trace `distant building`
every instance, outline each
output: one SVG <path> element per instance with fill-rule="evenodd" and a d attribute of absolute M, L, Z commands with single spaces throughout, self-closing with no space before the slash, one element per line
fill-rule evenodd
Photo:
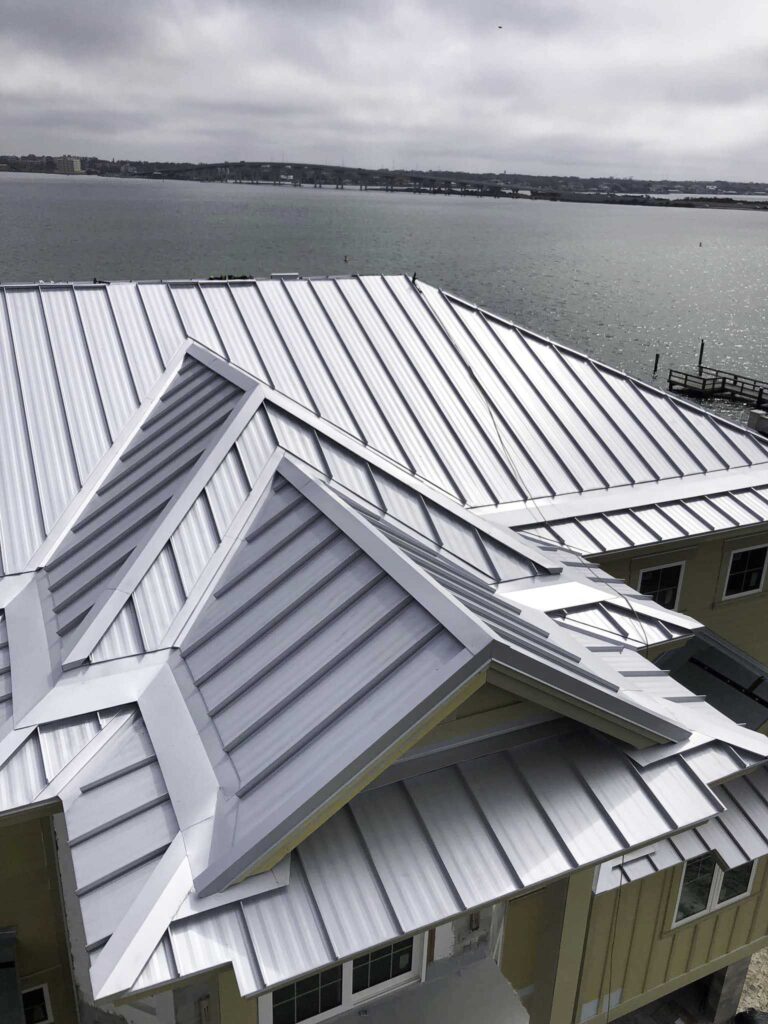
<path fill-rule="evenodd" d="M 68 174 L 82 174 L 81 158 L 69 155 L 64 155 L 55 159 L 57 172 Z"/>

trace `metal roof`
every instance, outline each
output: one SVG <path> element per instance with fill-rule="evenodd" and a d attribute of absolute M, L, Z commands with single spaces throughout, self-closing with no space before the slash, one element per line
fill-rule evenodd
<path fill-rule="evenodd" d="M 692 772 L 688 759 L 704 748 L 747 769 L 768 756 L 768 740 L 731 722 L 641 655 L 639 638 L 678 638 L 699 624 L 661 608 L 549 541 L 501 529 L 466 506 L 611 487 L 767 460 L 768 448 L 747 433 L 406 278 L 6 288 L 0 319 L 0 357 L 12 368 L 0 406 L 11 440 L 0 459 L 0 534 L 5 570 L 0 589 L 0 811 L 61 800 L 97 997 L 105 999 L 231 960 L 244 994 L 307 970 L 719 814 L 711 762 Z M 544 744 L 538 727 L 499 740 L 456 766 L 425 770 L 400 756 L 482 683 L 486 672 L 574 718 L 653 746 L 637 752 L 562 720 Z M 617 422 L 600 441 L 579 406 L 551 399 L 564 388 L 560 373 L 589 380 Z M 553 391 L 534 394 L 538 368 L 551 367 Z M 680 440 L 671 442 L 656 422 L 661 412 Z M 527 452 L 527 469 L 515 466 L 514 444 Z M 396 782 L 378 778 L 397 761 Z"/>
<path fill-rule="evenodd" d="M 667 623 L 657 617 L 638 613 L 632 608 L 622 608 L 619 603 L 601 602 L 555 612 L 552 617 L 577 631 L 598 637 L 622 642 L 638 648 L 646 648 L 675 641 L 691 634 L 686 630 L 673 623 Z"/>
<path fill-rule="evenodd" d="M 768 773 L 765 768 L 759 768 L 752 774 L 739 777 L 714 788 L 715 793 L 726 809 L 719 816 L 680 834 L 659 840 L 649 847 L 636 850 L 630 855 L 610 859 L 599 867 L 595 888 L 596 893 L 603 892 L 709 852 L 715 853 L 726 869 L 732 869 L 768 854 Z"/>
<path fill-rule="evenodd" d="M 179 352 L 192 338 L 246 371 L 295 414 L 310 417 L 417 478 L 426 480 L 462 505 L 490 510 L 535 499 L 632 489 L 639 484 L 711 474 L 768 463 L 768 445 L 756 435 L 553 342 L 538 337 L 429 286 L 401 277 L 357 277 L 320 280 L 136 283 L 4 286 L 0 306 L 0 413 L 8 443 L 0 454 L 0 530 L 5 571 L 22 570 Z"/>
<path fill-rule="evenodd" d="M 242 994 L 252 994 L 328 964 L 522 890 L 660 835 L 710 817 L 722 809 L 695 772 L 685 769 L 680 754 L 659 765 L 636 768 L 618 746 L 560 721 L 552 724 L 549 734 L 532 741 L 511 733 L 505 749 L 361 793 L 293 852 L 289 872 L 278 885 L 191 913 L 187 903 L 172 913 L 134 989 L 232 962 Z M 120 770 L 101 782 L 96 768 L 67 812 L 68 824 L 78 811 L 93 838 L 113 830 L 114 806 L 108 786 L 136 785 L 132 798 L 137 818 L 165 807 L 163 791 L 152 784 L 152 758 L 137 742 L 136 720 L 123 727 L 122 744 L 130 744 L 133 764 L 124 756 Z M 154 857 L 155 846 L 167 845 L 172 832 L 161 827 L 152 837 L 132 826 L 129 834 L 144 846 L 129 846 L 125 859 L 141 850 Z M 80 841 L 73 845 L 79 879 L 99 870 L 96 845 L 79 853 Z M 138 883 L 128 867 L 122 879 L 114 881 L 122 906 Z M 100 928 L 119 920 L 117 911 L 103 907 Z"/>
<path fill-rule="evenodd" d="M 175 499 L 182 494 L 245 393 L 197 360 L 186 358 L 179 371 L 94 494 L 45 565 L 60 637 L 66 637 L 65 650 L 71 654 L 109 594 L 121 590 L 135 552 L 142 549 Z"/>
<path fill-rule="evenodd" d="M 521 528 L 527 533 L 562 544 L 588 555 L 593 555 L 664 543 L 684 542 L 693 537 L 705 536 L 723 531 L 763 525 L 768 521 L 768 484 L 719 491 L 691 497 L 665 501 L 623 509 L 579 516 L 569 519 L 554 518 L 544 523 L 531 517 L 530 524 Z"/>

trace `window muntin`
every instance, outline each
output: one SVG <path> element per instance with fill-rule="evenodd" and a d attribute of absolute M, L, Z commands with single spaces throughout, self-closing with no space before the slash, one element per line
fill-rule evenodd
<path fill-rule="evenodd" d="M 768 545 L 732 552 L 724 594 L 726 598 L 760 591 L 762 588 L 768 553 Z"/>
<path fill-rule="evenodd" d="M 342 1005 L 342 966 L 338 965 L 321 972 L 304 978 L 275 990 L 272 994 L 272 1024 L 296 1024 Z"/>
<path fill-rule="evenodd" d="M 720 867 L 714 854 L 708 853 L 693 859 L 686 864 L 681 882 L 673 926 L 700 917 L 733 901 L 747 896 L 751 889 L 756 861 L 752 861 L 732 869 L 724 869 Z"/>
<path fill-rule="evenodd" d="M 22 1002 L 25 1024 L 53 1024 L 47 985 L 43 985 L 22 992 Z"/>
<path fill-rule="evenodd" d="M 413 966 L 413 938 L 380 948 L 353 960 L 352 976 L 353 980 L 353 994 L 409 973 Z"/>
<path fill-rule="evenodd" d="M 639 593 L 652 597 L 659 605 L 665 608 L 675 610 L 678 602 L 683 569 L 683 563 L 678 563 L 650 568 L 641 571 L 638 586 Z"/>

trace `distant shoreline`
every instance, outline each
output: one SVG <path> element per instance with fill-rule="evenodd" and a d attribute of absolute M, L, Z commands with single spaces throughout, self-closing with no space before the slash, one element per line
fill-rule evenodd
<path fill-rule="evenodd" d="M 389 184 L 373 183 L 361 183 L 354 181 L 327 182 L 232 178 L 203 179 L 179 174 L 106 174 L 92 171 L 76 173 L 53 170 L 34 170 L 5 167 L 0 169 L 0 175 L 31 174 L 48 177 L 83 178 L 98 178 L 110 180 L 138 180 L 164 182 L 186 181 L 213 185 L 222 184 L 285 188 L 322 189 L 336 191 L 364 191 L 422 195 L 448 195 L 464 197 L 487 198 L 607 205 L 732 210 L 768 211 L 768 196 L 763 199 L 742 199 L 726 195 L 669 197 L 639 193 L 596 193 L 592 191 L 537 189 L 520 189 L 482 183 L 463 182 L 459 185 L 427 177 L 407 183 L 402 176 L 392 173 L 391 177 L 400 179 Z"/>

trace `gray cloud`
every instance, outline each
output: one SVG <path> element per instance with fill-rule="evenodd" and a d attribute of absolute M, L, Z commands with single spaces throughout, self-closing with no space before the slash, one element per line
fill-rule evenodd
<path fill-rule="evenodd" d="M 8 152 L 74 152 L 131 158 L 220 160 L 285 158 L 358 164 L 591 173 L 768 179 L 768 25 L 762 0 L 741 0 L 736 18 L 717 0 L 650 0 L 398 0 L 386 5 L 366 0 L 83 0 L 0 0 L 0 148 Z"/>

